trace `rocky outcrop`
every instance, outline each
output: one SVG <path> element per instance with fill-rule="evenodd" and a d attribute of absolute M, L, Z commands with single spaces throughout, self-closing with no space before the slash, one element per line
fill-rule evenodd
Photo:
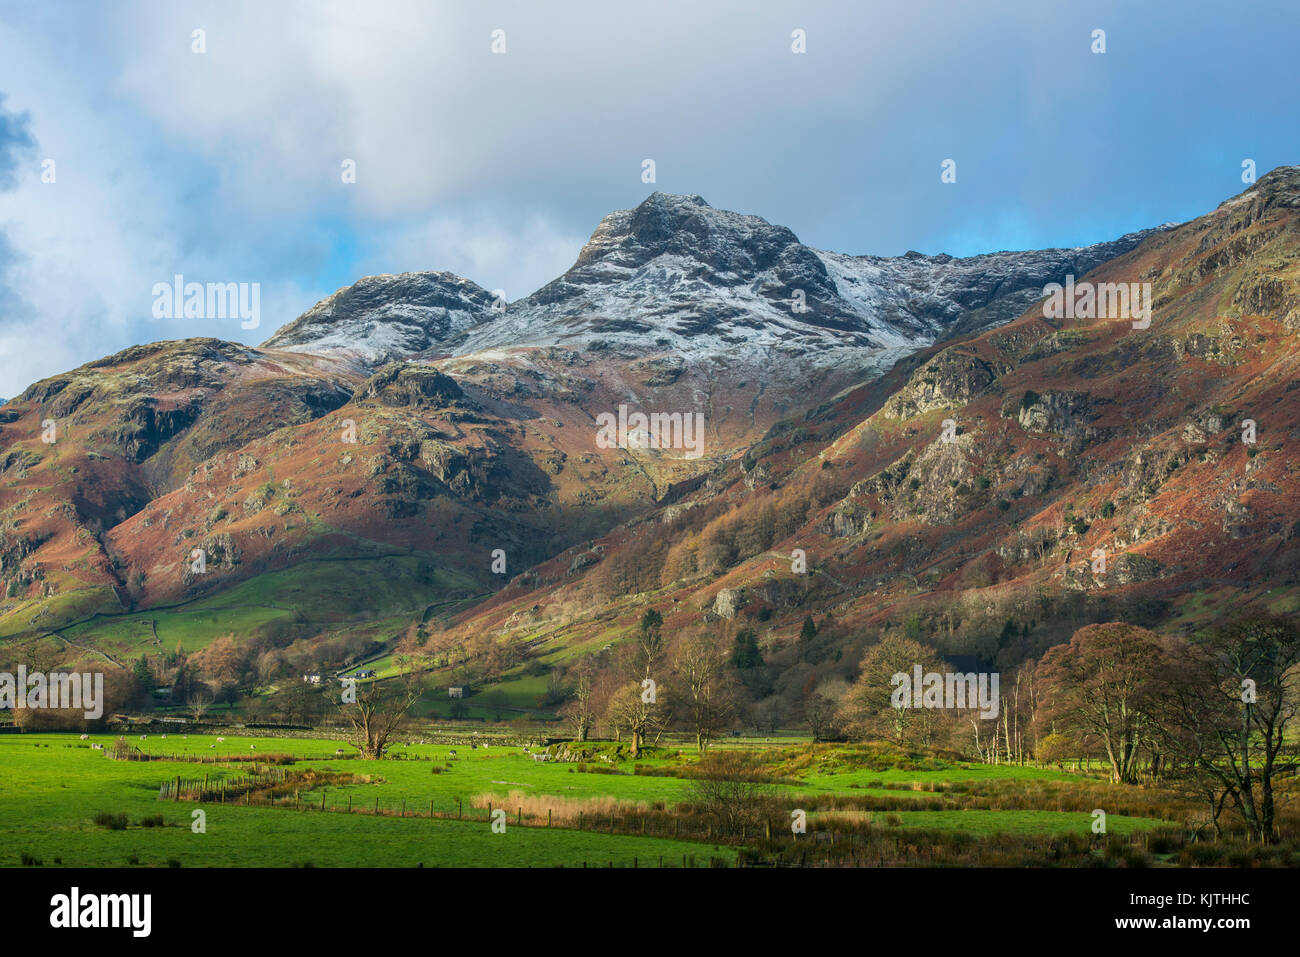
<path fill-rule="evenodd" d="M 907 418 L 938 409 L 956 409 L 966 404 L 989 388 L 997 377 L 988 363 L 975 356 L 952 349 L 945 349 L 914 372 L 905 386 L 886 403 L 884 410 L 886 416 L 892 418 Z"/>

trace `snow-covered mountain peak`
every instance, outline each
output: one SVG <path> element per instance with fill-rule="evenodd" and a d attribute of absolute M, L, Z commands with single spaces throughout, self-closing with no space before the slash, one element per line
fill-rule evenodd
<path fill-rule="evenodd" d="M 605 215 L 570 270 L 526 298 L 494 311 L 492 294 L 471 282 L 444 272 L 370 277 L 332 295 L 267 341 L 267 347 L 336 354 L 371 367 L 398 357 L 485 354 L 538 347 L 671 354 L 693 364 L 742 361 L 764 368 L 775 362 L 869 368 L 950 335 L 987 328 L 1013 319 L 1042 295 L 1043 286 L 1087 271 L 1136 247 L 1153 229 L 1087 247 L 1021 252 L 1001 252 L 964 258 L 910 252 L 898 257 L 854 256 L 817 250 L 801 243 L 793 231 L 758 217 L 714 208 L 699 196 L 655 192 L 634 208 Z"/>
<path fill-rule="evenodd" d="M 332 354 L 352 359 L 370 367 L 395 359 L 428 351 L 449 351 L 475 325 L 493 316 L 493 295 L 471 281 L 448 272 L 431 271 L 369 276 L 336 292 L 281 329 L 263 344 L 263 348 Z"/>

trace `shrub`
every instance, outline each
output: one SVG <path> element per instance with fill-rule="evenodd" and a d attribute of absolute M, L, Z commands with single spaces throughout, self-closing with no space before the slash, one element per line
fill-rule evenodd
<path fill-rule="evenodd" d="M 687 792 L 687 799 L 697 809 L 712 820 L 722 834 L 735 835 L 760 824 L 764 818 L 772 799 L 772 787 L 758 771 L 750 756 L 738 751 L 718 751 L 709 754 L 699 762 L 697 772 Z"/>
<path fill-rule="evenodd" d="M 164 815 L 157 814 L 141 818 L 139 822 L 140 826 L 146 828 L 165 827 L 165 822 Z"/>
<path fill-rule="evenodd" d="M 94 816 L 94 823 L 98 826 L 104 827 L 111 830 L 125 830 L 129 824 L 128 817 L 125 813 L 99 812 Z"/>

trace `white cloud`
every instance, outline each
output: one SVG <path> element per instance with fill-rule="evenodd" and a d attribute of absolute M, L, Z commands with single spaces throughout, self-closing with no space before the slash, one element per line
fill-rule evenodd
<path fill-rule="evenodd" d="M 470 279 L 489 290 L 502 289 L 510 302 L 528 295 L 572 266 L 588 235 L 561 231 L 539 214 L 515 219 L 483 214 L 462 217 L 435 216 L 424 222 L 383 232 L 374 239 L 375 252 L 361 260 L 369 272 L 393 272 L 435 269 L 449 271 Z"/>

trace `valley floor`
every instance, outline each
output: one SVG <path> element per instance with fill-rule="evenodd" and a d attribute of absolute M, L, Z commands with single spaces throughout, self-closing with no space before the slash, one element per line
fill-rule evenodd
<path fill-rule="evenodd" d="M 860 746 L 726 742 L 726 750 L 747 750 L 769 769 L 766 797 L 778 820 L 804 809 L 806 834 L 774 834 L 770 824 L 728 833 L 692 814 L 694 753 L 655 749 L 643 760 L 542 761 L 519 746 L 402 744 L 385 761 L 361 761 L 341 739 L 135 735 L 129 742 L 143 760 L 116 760 L 91 745 L 112 749 L 116 735 L 13 734 L 0 737 L 0 866 L 212 867 L 373 866 L 377 867 L 694 866 L 774 863 L 907 864 L 988 863 L 993 844 L 1008 856 L 1005 863 L 1080 864 L 1103 863 L 1189 864 L 1183 806 L 1151 789 L 1118 788 L 1087 776 L 1043 769 L 944 762 L 931 757 L 882 766 L 881 752 Z M 240 796 L 239 784 L 252 773 L 283 784 Z M 1108 808 L 1103 836 L 1093 832 L 1098 807 Z M 193 826 L 200 809 L 204 818 L 201 834 Z"/>

